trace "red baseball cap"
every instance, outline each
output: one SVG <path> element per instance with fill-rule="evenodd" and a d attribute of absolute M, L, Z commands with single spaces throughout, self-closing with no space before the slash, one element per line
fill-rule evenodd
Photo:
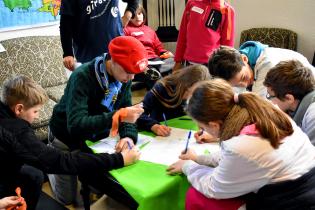
<path fill-rule="evenodd" d="M 121 36 L 114 38 L 109 44 L 109 53 L 113 61 L 117 63 L 124 68 L 125 71 L 132 74 L 137 74 L 142 72 L 145 71 L 148 65 L 148 56 L 146 51 L 143 45 L 140 41 L 133 37 L 129 36 Z"/>

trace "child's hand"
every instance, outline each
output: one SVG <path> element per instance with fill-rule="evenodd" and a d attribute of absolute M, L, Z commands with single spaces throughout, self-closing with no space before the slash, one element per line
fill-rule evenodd
<path fill-rule="evenodd" d="M 63 63 L 65 67 L 71 71 L 72 71 L 75 69 L 74 65 L 75 67 L 74 63 L 75 65 L 74 57 L 72 56 L 67 56 L 63 58 Z"/>
<path fill-rule="evenodd" d="M 23 204 L 25 202 L 23 197 L 13 196 L 9 196 L 11 197 L 5 197 L 1 199 L 0 200 L 0 210 L 4 210 L 12 206 L 16 206 L 20 204 Z"/>
<path fill-rule="evenodd" d="M 137 122 L 136 121 L 144 111 L 143 107 L 142 109 L 142 104 L 138 104 L 133 106 L 127 107 L 126 106 L 127 112 L 127 116 L 122 119 L 122 122 L 133 123 Z"/>
<path fill-rule="evenodd" d="M 133 147 L 130 151 L 129 147 L 128 149 L 124 149 L 121 153 L 123 157 L 124 161 L 124 166 L 126 166 L 130 165 L 134 163 L 138 160 L 140 156 L 140 151 L 139 153 L 138 147 L 137 149 L 134 145 Z"/>
<path fill-rule="evenodd" d="M 173 73 L 177 71 L 183 67 L 181 63 L 182 62 L 176 62 L 172 70 L 172 74 Z"/>
<path fill-rule="evenodd" d="M 127 141 L 128 143 L 129 141 L 129 145 L 132 147 L 134 147 L 134 144 L 132 139 L 128 137 L 126 137 L 121 139 L 117 142 L 117 143 L 115 147 L 116 152 L 121 152 L 122 150 L 129 149 Z"/>
<path fill-rule="evenodd" d="M 182 168 L 184 164 L 187 161 L 185 160 L 178 160 L 178 161 L 170 165 L 167 169 L 168 173 L 167 171 L 167 174 L 174 175 L 179 174 L 177 173 L 182 173 Z"/>
<path fill-rule="evenodd" d="M 167 126 L 158 124 L 156 124 L 151 127 L 152 133 L 153 131 L 156 135 L 161 136 L 169 136 L 171 132 L 171 128 Z"/>
<path fill-rule="evenodd" d="M 121 19 L 122 20 L 122 24 L 123 28 L 127 26 L 132 17 L 132 12 L 127 10 L 126 10 L 124 14 Z"/>
<path fill-rule="evenodd" d="M 165 52 L 161 55 L 160 56 L 161 59 L 167 59 L 173 57 L 174 57 L 173 53 L 169 51 Z"/>
<path fill-rule="evenodd" d="M 180 159 L 185 160 L 191 160 L 196 161 L 197 157 L 197 155 L 195 151 L 191 149 L 187 149 L 187 151 L 185 154 L 183 150 L 181 154 L 179 157 Z"/>
<path fill-rule="evenodd" d="M 218 140 L 219 139 L 206 132 L 202 130 L 200 130 L 194 134 L 194 136 L 196 140 L 196 142 L 202 144 L 202 143 L 206 143 L 217 142 Z"/>

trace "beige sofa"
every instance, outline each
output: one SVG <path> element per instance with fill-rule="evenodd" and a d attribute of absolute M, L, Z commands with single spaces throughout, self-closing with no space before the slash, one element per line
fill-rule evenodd
<path fill-rule="evenodd" d="M 62 50 L 59 36 L 32 36 L 26 37 L 17 38 L 1 41 L 0 42 L 6 51 L 4 52 L 0 52 L 0 82 L 1 86 L 5 79 L 17 75 L 25 75 L 31 78 L 41 85 L 47 92 L 50 98 L 47 104 L 43 108 L 40 114 L 40 119 L 33 123 L 32 125 L 35 130 L 37 136 L 42 140 L 47 139 L 47 133 L 49 120 L 51 116 L 54 105 L 58 102 L 62 95 L 67 81 L 67 79 L 62 62 Z"/>

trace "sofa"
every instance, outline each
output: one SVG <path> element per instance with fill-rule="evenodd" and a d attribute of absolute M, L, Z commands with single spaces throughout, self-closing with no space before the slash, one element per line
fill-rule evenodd
<path fill-rule="evenodd" d="M 58 102 L 63 94 L 66 84 L 67 78 L 62 61 L 62 50 L 59 36 L 31 36 L 29 37 L 24 37 L 16 38 L 0 41 L 1 45 L 5 48 L 6 51 L 0 53 L 0 86 L 6 79 L 16 75 L 24 75 L 30 77 L 44 88 L 47 92 L 49 99 L 47 103 L 43 107 L 40 114 L 40 118 L 33 123 L 32 125 L 38 138 L 41 140 L 47 139 L 48 133 L 48 125 L 54 105 Z"/>
<path fill-rule="evenodd" d="M 288 49 L 296 51 L 297 49 L 297 33 L 294 32 L 290 30 L 281 28 L 250 28 L 252 29 L 248 29 L 241 32 L 240 41 L 240 45 L 245 42 L 248 41 L 258 41 L 271 47 L 282 48 Z"/>

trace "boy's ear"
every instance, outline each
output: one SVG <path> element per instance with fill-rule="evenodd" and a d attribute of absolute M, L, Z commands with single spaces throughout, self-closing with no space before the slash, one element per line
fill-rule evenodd
<path fill-rule="evenodd" d="M 295 98 L 292 94 L 286 94 L 285 96 L 285 100 L 291 104 L 293 104 L 294 103 L 296 99 Z"/>
<path fill-rule="evenodd" d="M 14 115 L 19 116 L 23 110 L 24 109 L 24 105 L 22 104 L 17 104 L 13 107 L 12 111 L 16 114 Z"/>
<path fill-rule="evenodd" d="M 242 54 L 241 55 L 242 59 L 245 64 L 249 63 L 248 62 L 248 57 L 246 55 Z"/>

